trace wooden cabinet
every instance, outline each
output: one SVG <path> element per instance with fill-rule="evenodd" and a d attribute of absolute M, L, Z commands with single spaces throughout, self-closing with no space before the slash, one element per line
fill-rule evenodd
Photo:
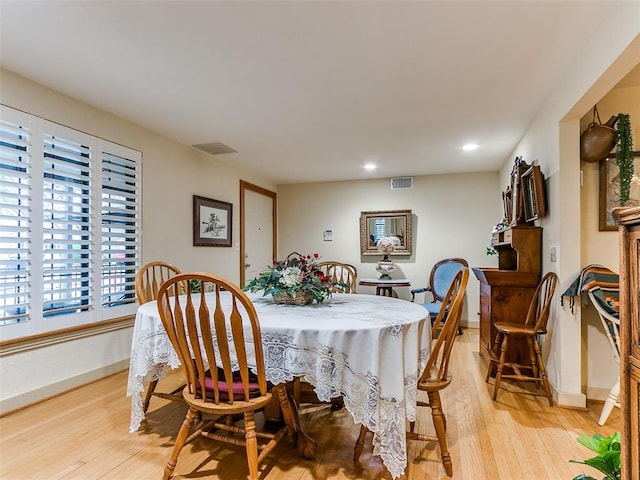
<path fill-rule="evenodd" d="M 493 244 L 498 254 L 499 268 L 476 267 L 472 269 L 480 284 L 480 341 L 479 350 L 482 356 L 488 360 L 486 349 L 491 347 L 496 334 L 494 322 L 503 322 L 524 323 L 528 308 L 540 278 L 541 270 L 541 227 L 515 226 L 494 234 Z M 507 360 L 526 364 L 528 357 L 527 343 L 512 342 L 507 353 Z"/>
<path fill-rule="evenodd" d="M 621 348 L 620 354 L 621 372 L 621 394 L 620 398 L 623 422 L 622 437 L 622 478 L 626 480 L 640 479 L 640 207 L 625 209 L 615 209 L 613 215 L 620 227 L 620 320 Z"/>

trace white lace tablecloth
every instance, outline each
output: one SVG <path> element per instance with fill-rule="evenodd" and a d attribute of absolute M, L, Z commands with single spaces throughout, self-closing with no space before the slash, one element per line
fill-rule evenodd
<path fill-rule="evenodd" d="M 274 304 L 271 297 L 263 297 L 259 294 L 249 294 L 258 314 L 261 329 L 267 380 L 275 384 L 301 377 L 313 385 L 319 399 L 325 401 L 340 395 L 355 422 L 366 425 L 374 434 L 374 454 L 379 456 L 394 478 L 401 476 L 406 468 L 406 420 L 415 420 L 417 380 L 430 352 L 431 334 L 427 311 L 420 305 L 389 297 L 357 294 L 335 294 L 323 304 L 304 306 Z M 144 383 L 162 378 L 168 369 L 179 367 L 179 361 L 162 326 L 155 301 L 138 307 L 133 336 L 127 394 L 132 397 L 131 432 L 137 431 L 144 416 L 142 405 Z"/>

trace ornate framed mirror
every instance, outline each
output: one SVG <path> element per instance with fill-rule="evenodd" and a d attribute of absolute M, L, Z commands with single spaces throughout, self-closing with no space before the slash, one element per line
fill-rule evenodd
<path fill-rule="evenodd" d="M 377 244 L 379 240 L 385 237 L 395 237 L 399 240 L 399 244 L 390 255 L 412 255 L 412 214 L 411 210 L 391 210 L 387 211 L 365 211 L 361 212 L 360 221 L 360 233 L 361 255 L 382 255 L 378 249 Z"/>

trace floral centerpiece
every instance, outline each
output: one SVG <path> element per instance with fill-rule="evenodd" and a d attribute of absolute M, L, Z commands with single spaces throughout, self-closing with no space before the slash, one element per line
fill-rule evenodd
<path fill-rule="evenodd" d="M 401 246 L 401 242 L 399 238 L 395 236 L 389 236 L 387 237 L 383 237 L 378 240 L 376 244 L 378 251 L 384 254 L 383 261 L 389 261 L 388 255 L 394 252 L 396 248 Z"/>
<path fill-rule="evenodd" d="M 264 296 L 272 295 L 275 303 L 296 304 L 301 305 L 313 303 L 314 299 L 317 303 L 321 303 L 329 297 L 332 292 L 345 290 L 346 284 L 332 281 L 330 277 L 323 273 L 318 265 L 319 255 L 316 253 L 312 255 L 303 255 L 293 252 L 284 260 L 276 261 L 265 271 L 246 285 L 242 290 L 254 292 L 262 290 Z"/>

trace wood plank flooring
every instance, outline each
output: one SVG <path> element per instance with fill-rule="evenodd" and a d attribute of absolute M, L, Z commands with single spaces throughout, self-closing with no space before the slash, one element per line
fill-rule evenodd
<path fill-rule="evenodd" d="M 147 417 L 139 432 L 128 433 L 130 400 L 126 395 L 127 371 L 0 418 L 0 480 L 133 480 L 160 479 L 186 409 L 184 404 L 153 398 Z M 458 339 L 453 351 L 453 383 L 442 395 L 447 420 L 448 438 L 454 469 L 453 479 L 472 480 L 516 480 L 525 478 L 567 480 L 580 473 L 596 473 L 590 467 L 569 463 L 569 459 L 582 460 L 591 456 L 589 451 L 575 441 L 581 433 L 608 435 L 621 429 L 620 409 L 614 409 L 605 427 L 596 425 L 603 404 L 593 402 L 586 411 L 549 407 L 541 389 L 529 391 L 508 381 L 495 403 L 491 399 L 493 386 L 484 382 L 486 365 L 478 353 L 478 331 L 469 328 Z M 370 435 L 359 463 L 352 462 L 353 446 L 359 430 L 346 410 L 333 412 L 327 406 L 303 406 L 302 422 L 305 428 L 318 442 L 318 453 L 314 461 L 304 460 L 285 439 L 261 467 L 263 480 L 392 479 L 378 458 L 373 456 Z M 207 478 L 225 480 L 245 479 L 248 471 L 242 448 L 224 446 L 200 438 L 186 447 L 179 458 L 174 478 L 178 480 Z M 409 464 L 403 480 L 447 479 L 436 442 L 409 442 Z M 416 428 L 434 435 L 429 409 L 421 408 Z M 159 383 L 159 389 L 167 389 L 180 383 L 180 377 L 174 374 Z"/>

